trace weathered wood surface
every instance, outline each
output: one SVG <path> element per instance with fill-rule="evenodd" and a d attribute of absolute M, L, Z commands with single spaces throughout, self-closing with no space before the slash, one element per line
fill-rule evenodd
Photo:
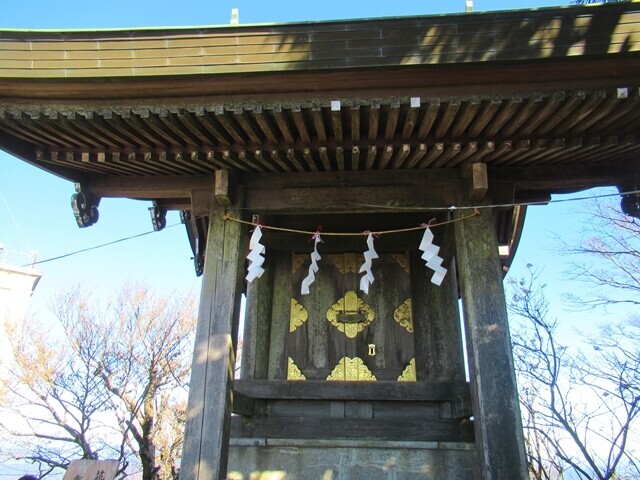
<path fill-rule="evenodd" d="M 638 7 L 626 4 L 596 8 L 565 8 L 399 18 L 318 22 L 298 24 L 239 26 L 193 29 L 87 32 L 0 32 L 0 78 L 49 78 L 142 77 L 165 75 L 232 74 L 299 70 L 319 70 L 406 65 L 464 64 L 494 60 L 507 61 L 589 56 L 595 54 L 612 54 L 628 50 L 628 43 L 635 44 L 638 31 Z"/>
<path fill-rule="evenodd" d="M 265 256 L 264 273 L 261 278 L 247 285 L 245 322 L 242 342 L 242 356 L 240 378 L 244 380 L 255 379 L 268 379 L 269 349 L 271 341 L 271 321 L 274 290 L 274 256 L 270 254 Z"/>
<path fill-rule="evenodd" d="M 274 258 L 274 270 L 272 312 L 270 322 L 271 327 L 269 353 L 269 365 L 268 378 L 272 380 L 276 379 L 281 380 L 286 379 L 287 375 L 286 338 L 290 323 L 290 301 L 291 295 L 290 274 L 292 267 L 290 253 Z"/>
<path fill-rule="evenodd" d="M 232 438 L 279 438 L 302 439 L 346 439 L 425 441 L 473 442 L 473 424 L 467 420 L 426 420 L 417 418 L 401 420 L 395 419 L 318 418 L 311 418 L 304 416 L 297 417 L 268 417 L 249 419 L 238 417 L 232 418 Z M 526 478 L 522 477 L 502 477 L 505 478 Z"/>
<path fill-rule="evenodd" d="M 264 410 L 268 416 L 279 417 L 307 417 L 324 418 L 395 419 L 399 421 L 437 420 L 441 419 L 468 418 L 472 415 L 471 411 L 470 398 L 466 400 L 466 415 L 459 417 L 453 417 L 449 411 L 450 402 L 417 401 L 354 400 L 264 400 Z"/>
<path fill-rule="evenodd" d="M 127 196 L 133 198 L 162 200 L 165 208 L 189 209 L 194 193 L 208 188 L 194 179 L 209 176 L 222 168 L 246 174 L 242 181 L 252 184 L 250 205 L 274 211 L 313 202 L 329 212 L 329 207 L 364 209 L 363 203 L 426 208 L 453 205 L 449 189 L 440 185 L 459 181 L 459 168 L 486 169 L 495 202 L 497 181 L 510 193 L 504 202 L 524 200 L 528 191 L 564 191 L 619 183 L 636 170 L 640 144 L 637 137 L 640 102 L 636 87 L 605 88 L 601 86 L 595 89 L 488 95 L 477 92 L 455 95 L 450 90 L 435 98 L 433 92 L 423 98 L 413 91 L 396 96 L 391 91 L 379 98 L 366 91 L 341 100 L 340 123 L 330 109 L 333 97 L 303 98 L 299 102 L 261 98 L 236 104 L 226 97 L 219 103 L 202 99 L 168 100 L 143 107 L 128 102 L 98 106 L 94 104 L 61 106 L 59 111 L 36 105 L 0 104 L 0 143 L 32 163 L 85 184 L 99 196 Z M 415 178 L 397 195 L 390 186 L 398 183 L 403 172 Z M 254 119 L 256 115 L 271 123 L 269 134 L 260 135 Z M 312 186 L 332 179 L 314 200 Z M 366 186 L 379 186 L 376 198 L 367 195 Z M 208 206 L 194 201 L 193 207 L 201 215 Z M 395 122 L 395 134 L 387 138 L 388 131 Z M 476 182 L 476 192 L 481 193 L 486 187 Z M 459 105 L 459 117 L 449 113 Z M 623 85 L 638 85 L 638 79 Z M 324 124 L 317 121 L 320 110 Z M 552 129 L 547 126 L 561 118 Z M 412 128 L 417 113 L 418 124 Z"/>
<path fill-rule="evenodd" d="M 505 298 L 492 213 L 490 209 L 482 209 L 480 215 L 469 220 L 455 223 L 458 268 L 464 317 L 471 381 L 473 411 L 475 422 L 475 435 L 482 480 L 515 479 L 526 478 L 526 461 L 522 427 L 511 347 Z M 462 210 L 455 212 L 455 219 L 463 216 L 469 212 Z"/>
<path fill-rule="evenodd" d="M 222 217 L 223 210 L 215 205 L 211 208 L 211 217 L 207 242 L 206 258 L 197 331 L 196 336 L 186 423 L 184 451 L 181 468 L 181 477 L 188 480 L 226 479 L 226 469 L 232 396 L 231 386 L 233 379 L 238 318 L 244 271 L 244 250 L 246 229 L 236 222 L 225 222 Z"/>
<path fill-rule="evenodd" d="M 382 252 L 374 262 L 376 277 L 367 295 L 359 290 L 360 275 L 357 271 L 365 260 L 361 253 L 348 253 L 326 254 L 321 261 L 322 265 L 307 295 L 300 294 L 300 287 L 309 270 L 309 254 L 294 254 L 294 266 L 290 275 L 290 297 L 305 310 L 307 319 L 287 334 L 287 357 L 292 359 L 307 379 L 325 380 L 345 357 L 352 359 L 359 358 L 377 380 L 397 380 L 414 356 L 414 340 L 410 315 L 405 321 L 411 325 L 402 326 L 396 319 L 396 313 L 407 302 L 411 302 L 411 292 L 408 259 L 406 253 L 386 254 Z M 345 308 L 357 308 L 360 301 L 371 316 L 356 315 L 358 321 L 347 326 L 353 327 L 348 336 L 344 322 L 355 316 L 346 314 Z M 329 323 L 328 311 L 333 308 L 343 311 L 343 316 L 336 315 L 336 324 Z M 352 306 L 344 299 L 348 292 L 358 297 Z M 361 236 L 360 252 L 366 247 L 366 236 Z M 373 352 L 368 349 L 372 344 Z"/>
<path fill-rule="evenodd" d="M 64 475 L 63 480 L 114 480 L 118 471 L 119 465 L 119 460 L 95 460 L 77 459 L 71 461 Z"/>
<path fill-rule="evenodd" d="M 425 267 L 424 262 L 420 257 L 421 252 L 414 249 L 411 255 L 412 267 L 412 283 L 414 304 L 414 325 L 416 340 L 416 365 L 418 380 L 431 382 L 436 381 L 465 381 L 465 372 L 458 302 L 458 289 L 457 272 L 454 259 L 455 241 L 453 225 L 432 229 L 435 236 L 434 244 L 441 247 L 439 255 L 446 260 L 444 264 L 448 270 L 442 285 L 438 286 L 431 283 L 432 271 Z M 438 221 L 450 218 L 446 215 L 438 217 Z"/>
<path fill-rule="evenodd" d="M 512 167 L 489 168 L 488 175 L 494 201 L 518 200 L 518 194 L 522 198 L 523 193 L 559 189 L 566 191 L 578 190 L 594 185 L 598 186 L 619 184 L 632 175 L 638 164 L 637 160 L 602 164 L 583 164 L 566 166 L 561 164 L 527 165 Z M 266 175 L 244 175 L 242 181 L 250 189 L 263 189 L 271 191 L 287 187 L 313 187 L 336 188 L 390 186 L 409 186 L 426 190 L 434 184 L 456 185 L 462 181 L 460 172 L 448 169 L 422 171 L 418 176 L 414 171 L 331 172 Z M 140 199 L 172 200 L 183 199 L 176 208 L 189 208 L 189 193 L 210 191 L 213 184 L 213 175 L 136 177 L 130 176 L 107 176 L 87 175 L 84 184 L 89 191 L 98 197 L 124 197 Z M 424 191 L 420 197 L 425 201 L 446 205 L 445 201 L 437 202 L 437 195 Z M 31 151 L 26 149 L 19 150 L 18 145 L 12 153 L 26 160 Z M 496 198 L 496 190 L 505 192 Z M 7 136 L 0 133 L 0 142 Z M 356 203 L 363 203 L 361 197 Z"/>
<path fill-rule="evenodd" d="M 451 401 L 457 399 L 470 399 L 470 385 L 463 381 L 439 382 L 397 382 L 393 381 L 365 382 L 355 382 L 295 381 L 271 380 L 267 381 L 253 380 L 236 380 L 234 384 L 234 391 L 254 399 L 291 399 L 324 400 L 369 400 L 392 401 Z"/>

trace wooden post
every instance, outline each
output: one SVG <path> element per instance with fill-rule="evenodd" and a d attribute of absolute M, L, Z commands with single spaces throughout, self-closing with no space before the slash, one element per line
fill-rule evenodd
<path fill-rule="evenodd" d="M 465 381 L 464 361 L 458 303 L 458 291 L 455 261 L 446 266 L 448 271 L 442 286 L 436 286 L 430 282 L 433 272 L 426 268 L 419 251 L 413 251 L 412 256 L 412 279 L 414 314 L 414 327 L 416 339 L 416 368 L 419 381 Z M 453 233 L 453 225 L 433 230 L 437 236 L 435 243 L 440 246 L 444 252 L 451 252 L 442 256 L 449 259 L 453 255 L 455 239 Z"/>
<path fill-rule="evenodd" d="M 239 223 L 223 219 L 224 209 L 215 202 L 211 208 L 206 250 L 206 257 L 190 387 L 182 462 L 180 476 L 182 480 L 209 480 L 226 478 L 232 386 L 235 363 L 235 341 L 244 273 L 244 259 L 246 244 L 246 228 Z"/>
<path fill-rule="evenodd" d="M 268 377 L 270 333 L 272 310 L 274 266 L 273 254 L 266 256 L 264 268 L 265 272 L 262 277 L 247 286 L 246 308 L 242 352 L 241 379 L 261 379 L 265 381 Z"/>
<path fill-rule="evenodd" d="M 481 466 L 480 479 L 487 480 L 518 479 L 527 478 L 524 441 L 510 339 L 502 274 L 499 262 L 498 247 L 491 209 L 482 209 L 479 216 L 455 223 L 457 260 L 462 297 L 468 355 L 471 379 L 475 434 L 478 458 Z M 455 211 L 455 219 L 470 214 L 469 210 Z"/>

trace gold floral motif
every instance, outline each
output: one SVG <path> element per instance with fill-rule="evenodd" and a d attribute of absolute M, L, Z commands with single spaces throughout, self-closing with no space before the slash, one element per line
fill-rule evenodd
<path fill-rule="evenodd" d="M 296 253 L 292 254 L 292 274 L 296 272 L 309 256 L 310 255 L 300 254 L 294 254 Z"/>
<path fill-rule="evenodd" d="M 308 319 L 308 313 L 304 307 L 293 298 L 291 298 L 290 317 L 290 332 L 293 332 L 300 326 Z"/>
<path fill-rule="evenodd" d="M 408 274 L 410 273 L 409 261 L 408 256 L 406 253 L 399 254 L 395 253 L 397 254 L 392 254 L 392 256 L 405 272 Z"/>
<path fill-rule="evenodd" d="M 408 332 L 413 333 L 412 308 L 412 304 L 411 299 L 407 299 L 395 310 L 394 314 L 394 318 L 397 323 L 408 331 Z"/>
<path fill-rule="evenodd" d="M 343 357 L 338 364 L 327 378 L 330 381 L 376 381 L 376 378 L 360 358 L 356 357 L 352 358 L 347 357 Z"/>
<path fill-rule="evenodd" d="M 417 378 L 416 373 L 415 358 L 412 358 L 411 360 L 402 373 L 398 378 L 397 381 L 410 381 L 415 382 Z"/>
<path fill-rule="evenodd" d="M 288 356 L 288 361 L 287 380 L 306 380 L 305 375 L 301 371 L 295 364 L 292 358 Z"/>
<path fill-rule="evenodd" d="M 359 268 L 357 262 L 357 254 L 353 253 L 348 253 L 344 254 L 330 254 L 326 257 L 337 267 L 341 274 L 352 273 L 357 273 Z"/>
<path fill-rule="evenodd" d="M 348 338 L 354 338 L 363 330 L 375 320 L 375 313 L 371 307 L 358 297 L 355 291 L 351 290 L 346 293 L 344 297 L 338 300 L 333 306 L 328 309 L 326 314 L 327 320 L 341 332 L 345 334 Z M 338 314 L 358 314 L 364 317 L 362 321 L 351 323 L 347 323 L 338 321 Z"/>

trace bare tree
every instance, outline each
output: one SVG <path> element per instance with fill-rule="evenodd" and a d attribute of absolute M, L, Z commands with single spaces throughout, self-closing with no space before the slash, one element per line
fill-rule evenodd
<path fill-rule="evenodd" d="M 82 355 L 91 355 L 93 346 L 85 345 L 81 353 L 54 341 L 55 334 L 45 330 L 32 319 L 27 319 L 19 329 L 16 325 L 7 324 L 5 328 L 12 347 L 13 359 L 5 365 L 2 387 L 5 393 L 4 410 L 0 426 L 12 439 L 10 456 L 36 463 L 44 476 L 57 468 L 66 469 L 71 459 L 97 459 L 100 453 L 109 447 L 102 440 L 107 428 L 97 419 L 105 409 L 106 398 L 89 364 L 83 360 Z"/>
<path fill-rule="evenodd" d="M 52 309 L 61 323 L 65 341 L 59 349 L 52 347 L 49 335 L 38 329 L 23 330 L 21 344 L 15 334 L 11 339 L 16 351 L 16 362 L 9 378 L 13 410 L 28 428 L 12 429 L 12 434 L 31 438 L 35 453 L 28 458 L 56 468 L 66 469 L 71 458 L 119 458 L 123 470 L 135 457 L 139 463 L 143 480 L 165 480 L 173 478 L 172 466 L 181 452 L 185 402 L 196 316 L 195 301 L 192 294 L 159 297 L 143 285 L 125 285 L 113 301 L 102 307 L 86 292 L 76 288 L 61 292 L 52 303 Z M 64 431 L 65 435 L 49 435 L 48 429 Z M 44 413 L 34 413 L 36 407 Z"/>
<path fill-rule="evenodd" d="M 587 355 L 558 341 L 558 321 L 549 319 L 549 303 L 544 294 L 544 286 L 537 283 L 537 275 L 532 269 L 529 277 L 512 283 L 513 293 L 510 310 L 518 324 L 512 337 L 516 369 L 518 374 L 524 424 L 527 432 L 527 445 L 530 475 L 535 479 L 561 478 L 567 471 L 582 479 L 609 479 L 638 478 L 640 468 L 630 451 L 628 440 L 640 412 L 640 382 L 638 356 L 640 349 L 640 325 L 627 323 L 620 327 L 602 326 L 604 335 L 591 337 L 586 343 L 590 350 Z"/>
<path fill-rule="evenodd" d="M 580 309 L 601 309 L 606 312 L 608 307 L 615 305 L 624 305 L 631 308 L 640 307 L 640 224 L 637 219 L 626 215 L 613 202 L 600 199 L 590 202 L 587 210 L 590 220 L 583 230 L 582 240 L 576 245 L 562 243 L 562 249 L 574 257 L 569 273 L 570 279 L 580 283 L 585 287 L 579 295 L 566 296 L 572 305 Z"/>

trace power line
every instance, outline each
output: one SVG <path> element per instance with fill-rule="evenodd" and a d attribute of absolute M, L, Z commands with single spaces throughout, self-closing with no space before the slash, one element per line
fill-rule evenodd
<path fill-rule="evenodd" d="M 520 206 L 527 206 L 546 205 L 556 203 L 562 203 L 597 199 L 610 197 L 636 194 L 640 194 L 640 190 L 632 190 L 623 192 L 579 197 L 546 201 L 511 203 L 484 205 L 467 206 L 433 207 L 428 208 L 420 207 L 404 207 L 348 202 L 343 203 L 340 205 L 349 205 L 373 208 L 415 211 L 450 211 L 462 209 L 477 209 L 500 208 Z M 82 253 L 98 249 L 158 232 L 154 230 L 122 238 L 105 243 L 78 250 L 25 265 L 22 267 L 28 267 L 33 265 L 45 263 L 65 258 Z M 182 224 L 181 222 L 170 225 L 164 228 L 171 228 Z M 234 210 L 247 210 L 250 208 L 234 208 Z"/>
<path fill-rule="evenodd" d="M 105 243 L 82 249 L 78 250 L 54 257 L 34 262 L 30 264 L 22 265 L 22 267 L 26 267 L 30 266 L 49 262 L 72 256 L 78 254 L 98 249 L 115 244 L 130 240 L 144 236 L 154 233 L 159 233 L 155 230 L 151 230 L 146 232 L 122 238 Z M 172 228 L 183 223 L 176 223 L 165 227 L 165 229 Z"/>

